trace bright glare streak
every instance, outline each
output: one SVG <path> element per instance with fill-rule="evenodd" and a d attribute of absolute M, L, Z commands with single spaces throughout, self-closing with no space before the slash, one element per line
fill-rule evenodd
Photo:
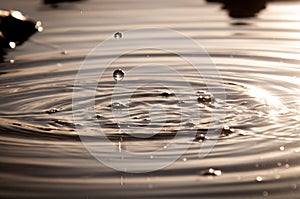
<path fill-rule="evenodd" d="M 267 91 L 260 88 L 253 87 L 248 90 L 249 94 L 254 97 L 259 101 L 264 104 L 275 107 L 282 107 L 283 105 L 279 99 L 274 96 L 273 96 L 268 92 Z"/>

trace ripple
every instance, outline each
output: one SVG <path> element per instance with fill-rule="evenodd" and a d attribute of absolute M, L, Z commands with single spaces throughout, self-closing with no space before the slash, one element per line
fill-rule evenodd
<path fill-rule="evenodd" d="M 114 198 L 118 197 L 133 198 L 180 198 L 188 196 L 192 198 L 206 197 L 221 198 L 225 196 L 240 198 L 246 195 L 250 198 L 270 197 L 275 198 L 295 198 L 299 193 L 299 157 L 299 82 L 299 47 L 298 22 L 297 18 L 288 18 L 292 10 L 297 17 L 298 2 L 279 2 L 269 3 L 268 8 L 256 18 L 235 20 L 227 18 L 225 11 L 219 11 L 219 15 L 215 15 L 218 5 L 192 1 L 155 4 L 147 2 L 145 7 L 132 1 L 125 2 L 105 1 L 100 4 L 92 1 L 80 2 L 63 6 L 56 10 L 39 9 L 34 11 L 29 5 L 36 5 L 31 1 L 23 7 L 42 18 L 46 26 L 43 34 L 39 34 L 17 51 L 10 54 L 6 61 L 0 64 L 0 98 L 1 178 L 7 182 L 0 194 L 3 198 L 27 197 L 97 197 Z M 221 82 L 214 76 L 208 77 L 213 85 L 222 85 L 227 99 L 220 99 L 217 94 L 209 92 L 205 81 L 180 57 L 170 52 L 152 49 L 144 49 L 128 53 L 112 63 L 99 80 L 95 93 L 95 101 L 84 95 L 77 96 L 82 103 L 94 102 L 88 109 L 80 108 L 72 111 L 72 91 L 84 91 L 73 84 L 78 68 L 94 45 L 119 31 L 148 26 L 168 27 L 181 31 L 194 39 L 205 47 L 223 77 Z M 176 156 L 186 143 L 192 144 L 184 155 L 172 165 L 156 172 L 141 174 L 134 174 L 114 171 L 101 164 L 90 155 L 83 146 L 79 136 L 89 137 L 93 133 L 97 133 L 100 129 L 105 133 L 97 141 L 90 139 L 89 144 L 107 146 L 105 136 L 116 149 L 139 153 L 149 153 L 158 149 L 165 150 L 159 155 L 149 155 L 149 160 L 162 160 Z M 138 80 L 130 75 L 130 68 L 149 62 L 166 64 L 185 75 L 187 81 L 195 91 L 191 92 L 183 91 L 184 99 L 175 91 L 159 84 L 146 84 L 136 89 L 133 93 L 125 92 L 117 93 L 118 102 L 111 99 L 116 83 L 112 76 L 117 66 L 121 66 L 126 75 L 120 83 L 127 82 L 133 83 Z M 103 66 L 104 60 L 115 56 L 116 45 L 110 48 L 103 54 L 89 57 L 96 65 L 84 71 L 88 75 L 95 75 L 95 68 Z M 81 113 L 83 118 L 88 111 L 95 113 L 87 120 L 95 124 L 82 135 L 76 131 L 80 126 L 74 121 L 73 113 Z M 200 113 L 200 119 L 180 117 L 186 113 L 180 111 L 192 104 L 194 112 Z M 216 141 L 215 146 L 205 158 L 199 158 L 199 152 L 208 148 L 211 141 Z M 180 85 L 182 80 L 165 77 L 165 83 Z M 179 38 L 169 38 L 164 34 L 160 38 L 175 44 Z M 175 148 L 168 150 L 170 142 L 176 138 L 177 144 Z M 104 157 L 111 160 L 119 158 L 105 152 Z M 225 117 L 216 122 L 211 114 Z M 184 55 L 196 55 L 188 48 Z M 54 21 L 53 12 L 61 19 Z M 148 34 L 132 40 L 137 42 Z M 10 59 L 15 60 L 14 64 L 9 64 Z M 210 66 L 204 66 L 203 71 L 207 70 Z M 124 103 L 128 96 L 130 100 Z M 156 10 L 154 15 L 153 6 Z"/>

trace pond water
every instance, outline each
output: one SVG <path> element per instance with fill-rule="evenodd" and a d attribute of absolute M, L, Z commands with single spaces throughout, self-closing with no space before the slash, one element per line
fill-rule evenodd
<path fill-rule="evenodd" d="M 24 44 L 8 54 L 0 65 L 0 136 L 1 198 L 186 198 L 257 198 L 288 199 L 300 197 L 300 86 L 300 34 L 300 1 L 281 1 L 271 2 L 255 18 L 230 18 L 220 4 L 196 0 L 176 1 L 92 0 L 69 3 L 62 3 L 55 7 L 43 5 L 41 1 L 28 0 L 19 2 L 11 1 L 1 2 L 2 8 L 20 10 L 32 18 L 43 22 L 44 31 L 34 35 Z M 224 99 L 219 99 L 208 92 L 202 78 L 182 59 L 170 52 L 152 49 L 131 52 L 117 60 L 107 68 L 96 89 L 94 109 L 94 116 L 109 139 L 116 148 L 139 152 L 147 152 L 166 146 L 180 128 L 187 132 L 190 128 L 197 132 L 196 139 L 188 136 L 179 139 L 177 147 L 158 157 L 150 155 L 148 159 L 175 157 L 187 141 L 191 146 L 177 161 L 161 170 L 139 174 L 117 171 L 104 165 L 93 157 L 85 148 L 78 135 L 85 136 L 83 132 L 78 133 L 73 115 L 72 103 L 73 91 L 79 89 L 74 83 L 78 69 L 94 47 L 106 39 L 115 37 L 118 32 L 116 40 L 126 39 L 126 30 L 154 27 L 172 29 L 178 31 L 202 45 L 219 71 L 221 78 L 214 80 L 223 87 Z M 182 101 L 177 98 L 176 93 L 162 85 L 149 84 L 134 91 L 130 104 L 112 103 L 111 94 L 116 84 L 113 73 L 124 81 L 133 81 L 136 77 L 129 74 L 132 66 L 150 62 L 163 63 L 185 74 L 187 82 L 197 91 L 192 95 L 198 96 L 198 100 L 190 100 L 201 114 L 200 119 L 180 120 L 180 109 Z M 151 119 L 159 121 L 150 127 L 157 130 L 163 125 L 163 132 L 153 137 L 143 138 L 134 138 L 120 132 L 120 123 L 115 122 L 111 109 L 119 109 L 121 105 L 130 108 L 130 119 L 138 126 L 146 126 L 151 124 Z M 106 54 L 93 56 L 94 68 L 106 67 L 102 63 L 103 59 L 117 55 L 116 46 L 106 48 Z M 206 157 L 199 159 L 199 151 L 205 140 L 216 140 L 214 147 Z M 221 126 L 211 127 L 211 112 L 218 111 L 225 113 Z M 167 118 L 164 124 L 160 123 L 160 114 L 156 114 L 155 109 L 149 110 L 153 107 L 164 107 Z M 206 133 L 209 129 L 221 127 L 221 134 L 216 138 Z M 163 34 L 160 39 L 166 40 L 172 44 L 177 43 L 179 39 Z M 137 42 L 145 38 L 150 38 L 154 35 L 142 34 L 132 40 Z M 166 76 L 165 82 L 173 82 L 174 78 Z M 93 74 L 93 70 L 86 70 L 86 74 Z M 91 100 L 82 96 L 82 102 Z M 94 129 L 86 129 L 87 134 Z M 85 110 L 77 110 L 83 114 Z M 184 127 L 177 127 L 182 123 Z M 126 93 L 117 93 L 121 96 Z"/>

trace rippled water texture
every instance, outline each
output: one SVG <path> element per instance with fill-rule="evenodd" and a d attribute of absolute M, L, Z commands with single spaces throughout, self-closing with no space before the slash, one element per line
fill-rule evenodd
<path fill-rule="evenodd" d="M 300 54 L 300 3 L 296 1 L 268 3 L 267 9 L 263 10 L 256 18 L 242 19 L 231 19 L 219 4 L 191 0 L 183 1 L 117 1 L 113 0 L 95 1 L 91 0 L 71 3 L 63 3 L 54 8 L 39 1 L 29 0 L 25 1 L 2 1 L 1 6 L 5 9 L 16 9 L 28 14 L 33 18 L 43 22 L 44 32 L 35 35 L 26 43 L 9 54 L 0 66 L 0 133 L 0 158 L 1 198 L 195 198 L 262 198 L 283 199 L 300 198 L 300 138 L 299 134 L 300 82 L 299 58 Z M 222 81 L 218 82 L 225 88 L 226 100 L 216 99 L 206 91 L 204 81 L 183 60 L 171 53 L 165 51 L 151 50 L 134 51 L 122 57 L 108 67 L 96 90 L 95 115 L 111 142 L 116 148 L 139 152 L 144 152 L 163 147 L 173 138 L 179 128 L 197 130 L 197 137 L 192 139 L 182 139 L 182 145 L 189 141 L 191 148 L 173 164 L 159 171 L 139 174 L 119 172 L 107 167 L 96 160 L 87 152 L 79 138 L 72 112 L 72 91 L 79 88 L 74 86 L 75 76 L 83 60 L 96 45 L 117 32 L 125 32 L 132 29 L 153 27 L 174 29 L 190 37 L 203 46 L 221 73 Z M 121 69 L 125 71 L 124 81 L 130 81 L 132 77 L 127 71 L 136 64 L 153 62 L 166 64 L 185 73 L 188 81 L 198 92 L 193 93 L 199 98 L 194 103 L 201 114 L 200 120 L 182 121 L 182 127 L 179 119 L 181 102 L 172 91 L 161 85 L 148 85 L 135 91 L 129 104 L 116 104 L 111 102 L 111 92 L 116 83 L 113 77 L 114 70 Z M 127 105 L 131 111 L 129 116 L 136 126 L 151 125 L 151 116 L 158 120 L 160 115 L 148 114 L 152 106 L 162 106 L 166 109 L 167 119 L 162 133 L 148 139 L 134 138 L 120 132 L 118 124 L 114 120 L 111 110 Z M 220 105 L 224 106 L 226 113 L 220 136 L 216 138 L 206 134 L 208 129 L 221 127 L 211 127 L 210 113 L 219 109 Z M 204 159 L 197 158 L 204 139 L 218 139 L 214 148 Z M 92 57 L 96 67 L 105 67 L 100 64 L 102 60 L 115 55 L 115 45 L 107 49 L 106 54 Z M 180 142 L 175 150 L 163 155 L 173 157 L 181 147 Z M 163 35 L 161 39 L 176 43 L 177 39 Z M 82 102 L 91 100 L 82 95 Z M 146 34 L 141 37 L 152 38 Z M 125 34 L 119 39 L 127 38 Z M 159 128 L 153 124 L 152 129 Z M 155 155 L 148 158 L 155 159 Z"/>

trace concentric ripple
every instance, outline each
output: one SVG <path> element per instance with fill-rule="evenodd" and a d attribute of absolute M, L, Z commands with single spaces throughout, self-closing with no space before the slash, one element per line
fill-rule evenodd
<path fill-rule="evenodd" d="M 255 18 L 237 20 L 227 17 L 226 12 L 221 10 L 218 4 L 207 4 L 203 1 L 138 1 L 91 1 L 64 3 L 55 9 L 29 1 L 15 5 L 11 2 L 5 2 L 4 8 L 9 9 L 13 7 L 33 16 L 39 16 L 45 25 L 45 32 L 35 36 L 26 44 L 8 55 L 5 62 L 0 64 L 0 138 L 1 156 L 0 161 L 2 186 L 0 192 L 1 198 L 67 198 L 244 198 L 298 198 L 300 194 L 299 189 L 300 115 L 300 84 L 299 55 L 300 51 L 299 34 L 300 24 L 298 12 L 300 5 L 297 1 L 268 3 L 268 8 Z M 151 49 L 129 53 L 110 65 L 98 84 L 95 97 L 94 116 L 111 142 L 117 149 L 138 152 L 148 152 L 166 147 L 179 130 L 185 135 L 176 149 L 167 152 L 159 156 L 149 156 L 149 160 L 169 158 L 176 155 L 187 141 L 191 144 L 189 150 L 172 165 L 159 171 L 141 174 L 134 174 L 118 172 L 106 167 L 92 157 L 83 146 L 77 132 L 72 109 L 72 92 L 81 88 L 74 86 L 75 76 L 82 62 L 94 46 L 115 33 L 131 29 L 148 27 L 171 28 L 181 32 L 203 45 L 220 72 L 223 86 L 225 90 L 226 100 L 219 99 L 209 92 L 204 81 L 179 57 L 171 53 Z M 112 73 L 117 69 L 121 69 L 125 72 L 124 81 L 134 81 L 127 72 L 132 66 L 150 62 L 165 64 L 185 74 L 187 82 L 193 86 L 195 92 L 186 94 L 194 97 L 188 103 L 194 103 L 201 116 L 199 120 L 192 119 L 181 121 L 181 108 L 186 101 L 179 99 L 174 91 L 160 84 L 147 84 L 134 91 L 128 104 L 112 102 L 111 95 L 116 83 Z M 130 124 L 136 127 L 157 129 L 161 132 L 144 138 L 146 132 L 140 131 L 141 135 L 133 136 L 124 133 L 112 113 L 123 108 L 129 109 Z M 217 139 L 217 143 L 209 154 L 204 158 L 200 159 L 198 154 L 208 139 Z M 106 53 L 92 58 L 97 63 L 115 55 L 114 49 L 118 46 L 112 46 Z M 211 112 L 225 113 L 225 118 L 215 126 L 211 126 L 212 121 Z M 217 138 L 206 133 L 213 128 L 221 129 L 220 134 Z M 189 139 L 185 139 L 191 130 L 196 130 L 196 137 Z M 86 96 L 79 96 L 82 103 L 92 100 Z M 175 44 L 178 38 L 161 37 Z M 166 118 L 161 118 L 159 111 L 164 106 Z M 169 77 L 166 81 L 173 82 L 178 80 Z M 117 93 L 121 98 L 129 93 Z M 108 144 L 100 139 L 97 144 Z M 117 158 L 105 153 L 106 158 Z M 125 38 L 125 33 L 118 40 Z M 187 50 L 187 54 L 194 53 Z"/>

